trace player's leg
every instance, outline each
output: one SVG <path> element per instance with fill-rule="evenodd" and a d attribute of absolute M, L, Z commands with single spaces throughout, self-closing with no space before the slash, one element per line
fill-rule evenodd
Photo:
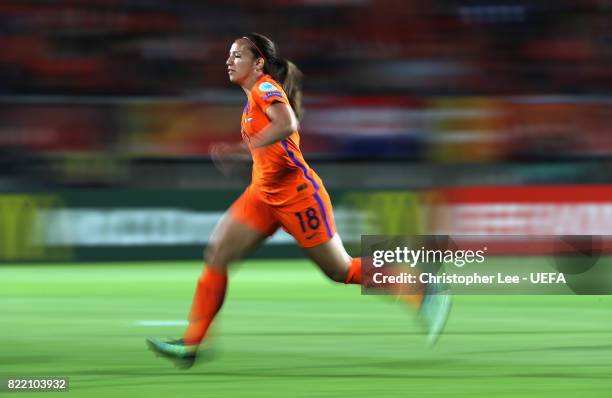
<path fill-rule="evenodd" d="M 425 286 L 418 284 L 408 286 L 396 285 L 388 287 L 388 291 L 398 299 L 407 303 L 418 311 L 419 316 L 427 331 L 426 341 L 428 345 L 433 345 L 439 337 L 444 327 L 450 311 L 450 292 L 441 290 L 439 285 L 431 284 Z M 330 279 L 340 283 L 351 284 L 362 284 L 361 258 L 351 258 L 347 253 L 337 233 L 328 241 L 317 246 L 304 248 L 310 257 Z"/>
<path fill-rule="evenodd" d="M 206 335 L 213 321 L 223 304 L 227 287 L 227 272 L 232 263 L 246 256 L 259 245 L 278 228 L 277 222 L 267 206 L 248 188 L 245 192 L 233 205 L 216 226 L 210 239 L 205 254 L 206 263 L 204 271 L 201 277 L 198 281 L 189 316 L 189 324 L 182 339 L 170 341 L 165 341 L 154 339 L 148 339 L 149 347 L 159 354 L 163 355 L 182 367 L 190 367 L 194 362 L 198 347 Z"/>
<path fill-rule="evenodd" d="M 358 257 L 354 262 L 352 258 L 346 251 L 338 234 L 334 234 L 333 237 L 326 242 L 313 247 L 305 247 L 304 249 L 310 258 L 321 270 L 327 277 L 336 282 L 345 283 L 360 283 L 360 268 L 358 273 L 350 273 L 352 264 L 361 263 Z"/>
<path fill-rule="evenodd" d="M 329 278 L 339 283 L 352 284 L 362 284 L 362 273 L 361 258 L 352 258 L 346 251 L 340 238 L 336 233 L 331 202 L 329 196 L 323 187 L 309 200 L 305 200 L 288 208 L 275 211 L 284 229 L 292 235 L 309 256 Z M 439 335 L 447 317 L 450 304 L 448 295 L 443 296 L 431 289 L 426 290 L 425 286 L 415 284 L 410 286 L 390 286 L 389 290 L 399 299 L 417 309 L 428 330 L 427 341 L 431 342 L 435 341 Z"/>
<path fill-rule="evenodd" d="M 260 245 L 269 235 L 246 224 L 237 218 L 229 210 L 218 224 L 213 233 L 205 254 L 205 267 L 202 275 L 198 280 L 190 312 L 188 316 L 189 324 L 184 334 L 183 339 L 186 344 L 199 344 L 204 338 L 215 316 L 223 304 L 227 287 L 227 276 L 228 268 L 236 261 L 245 257 Z"/>
<path fill-rule="evenodd" d="M 171 360 L 178 366 L 185 368 L 191 367 L 195 361 L 198 349 L 224 302 L 228 281 L 227 270 L 234 261 L 244 257 L 263 242 L 267 235 L 243 223 L 235 218 L 230 211 L 224 216 L 215 229 L 213 236 L 205 254 L 206 264 L 203 272 L 197 283 L 196 288 L 188 318 L 189 323 L 185 331 L 182 339 L 172 340 L 148 339 L 147 343 L 154 352 Z"/>
<path fill-rule="evenodd" d="M 323 243 L 313 247 L 304 247 L 304 249 L 310 257 L 329 278 L 339 283 L 352 284 L 362 284 L 362 266 L 360 257 L 353 258 L 348 255 L 338 234 L 335 234 L 331 239 Z M 423 288 L 420 284 L 416 284 L 409 286 L 386 286 L 388 290 L 403 300 L 412 304 L 418 308 L 422 299 L 423 292 Z M 397 269 L 397 272 L 413 272 L 413 270 L 408 268 Z"/>
<path fill-rule="evenodd" d="M 214 317 L 223 304 L 227 283 L 227 269 L 234 262 L 246 256 L 257 247 L 270 235 L 276 231 L 278 224 L 269 206 L 259 199 L 257 192 L 250 185 L 241 196 L 235 202 L 218 224 L 210 237 L 208 246 L 205 253 L 206 264 L 203 276 L 199 279 L 189 317 L 190 324 L 184 335 L 185 342 L 189 344 L 199 344 L 205 336 L 208 329 Z"/>

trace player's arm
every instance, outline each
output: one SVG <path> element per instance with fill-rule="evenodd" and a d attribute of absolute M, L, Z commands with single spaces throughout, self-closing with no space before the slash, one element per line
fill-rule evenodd
<path fill-rule="evenodd" d="M 270 122 L 267 126 L 256 135 L 251 138 L 250 145 L 252 149 L 261 148 L 273 144 L 290 136 L 298 127 L 298 120 L 289 104 L 282 102 L 276 102 L 266 108 L 265 112 Z"/>
<path fill-rule="evenodd" d="M 251 158 L 249 148 L 245 141 L 235 143 L 226 143 L 224 142 L 213 144 L 210 149 L 211 158 L 216 167 L 225 175 L 231 175 L 238 166 L 242 163 L 248 162 Z"/>

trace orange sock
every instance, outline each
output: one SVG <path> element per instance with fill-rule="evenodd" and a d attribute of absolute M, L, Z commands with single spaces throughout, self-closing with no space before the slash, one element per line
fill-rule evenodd
<path fill-rule="evenodd" d="M 344 284 L 361 284 L 361 258 L 358 257 L 353 259 L 350 266 Z"/>
<path fill-rule="evenodd" d="M 183 336 L 185 344 L 199 344 L 205 336 L 214 318 L 222 306 L 225 296 L 227 284 L 227 274 L 218 271 L 211 267 L 206 267 L 203 275 L 198 281 L 191 309 L 188 317 L 189 321 L 189 325 Z"/>
<path fill-rule="evenodd" d="M 345 280 L 345 284 L 361 284 L 362 280 L 361 279 L 361 258 L 354 258 L 351 263 Z M 412 306 L 419 310 L 423 297 L 422 285 L 419 289 L 418 287 L 415 292 L 413 292 L 417 294 L 407 294 L 399 290 L 396 292 L 398 300 L 402 301 Z"/>

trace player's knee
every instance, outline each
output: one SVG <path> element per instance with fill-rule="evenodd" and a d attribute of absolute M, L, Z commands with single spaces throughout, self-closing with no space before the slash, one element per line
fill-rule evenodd
<path fill-rule="evenodd" d="M 213 258 L 213 250 L 214 252 L 213 246 L 214 245 L 210 244 L 206 246 L 203 252 L 203 255 L 205 263 L 209 264 L 211 259 L 212 256 Z"/>
<path fill-rule="evenodd" d="M 204 259 L 207 264 L 222 267 L 227 267 L 231 261 L 226 251 L 219 245 L 214 243 L 210 243 L 204 251 Z"/>

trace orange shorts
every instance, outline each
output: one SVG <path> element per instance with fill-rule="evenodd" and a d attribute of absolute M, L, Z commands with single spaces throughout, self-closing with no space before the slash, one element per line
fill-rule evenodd
<path fill-rule="evenodd" d="M 304 248 L 317 246 L 330 240 L 336 232 L 332 206 L 328 193 L 323 186 L 311 196 L 302 201 L 287 206 L 273 206 L 263 201 L 255 188 L 250 185 L 234 203 L 231 207 L 230 212 L 234 218 L 267 236 L 271 235 L 280 227 L 294 237 L 299 245 Z"/>

